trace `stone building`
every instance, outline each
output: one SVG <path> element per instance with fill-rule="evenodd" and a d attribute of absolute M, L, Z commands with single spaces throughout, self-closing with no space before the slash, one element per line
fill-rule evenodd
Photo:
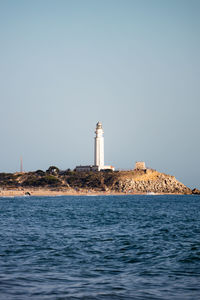
<path fill-rule="evenodd" d="M 137 162 L 136 161 L 134 170 L 146 170 L 145 162 L 143 162 L 139 161 L 141 162 Z"/>
<path fill-rule="evenodd" d="M 96 166 L 89 165 L 87 166 L 76 166 L 75 171 L 80 172 L 87 172 L 94 171 L 98 171 L 98 167 Z"/>

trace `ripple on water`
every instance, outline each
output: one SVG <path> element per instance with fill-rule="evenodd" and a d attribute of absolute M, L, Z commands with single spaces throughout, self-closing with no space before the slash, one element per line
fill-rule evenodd
<path fill-rule="evenodd" d="M 200 224 L 200 202 L 198 197 L 184 196 L 140 196 L 78 197 L 65 196 L 61 197 L 42 197 L 20 198 L 15 199 L 5 198 L 0 198 L 0 240 L 0 299 L 7 299 L 139 299 L 199 299 L 200 289 L 199 285 L 200 277 L 200 244 L 199 240 Z"/>

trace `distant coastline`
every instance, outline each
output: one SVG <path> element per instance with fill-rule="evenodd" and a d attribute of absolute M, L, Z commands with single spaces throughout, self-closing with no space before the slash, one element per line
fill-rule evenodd
<path fill-rule="evenodd" d="M 58 189 L 46 189 L 34 188 L 36 189 L 30 188 L 27 188 L 23 189 L 1 189 L 0 193 L 0 197 L 12 197 L 33 196 L 94 196 L 98 195 L 99 196 L 104 195 L 102 196 L 109 195 L 147 195 L 151 193 L 141 192 L 125 192 L 105 191 L 100 191 L 92 190 L 88 191 L 83 189 L 78 191 L 70 189 L 66 190 Z M 161 193 L 153 193 L 151 194 L 160 195 L 182 195 L 182 193 L 165 193 L 159 192 Z"/>
<path fill-rule="evenodd" d="M 114 171 L 110 170 L 97 172 L 78 172 L 69 170 L 65 171 L 60 171 L 56 166 L 52 166 L 46 171 L 38 170 L 34 172 L 20 173 L 0 173 L 0 197 L 25 196 L 47 196 L 70 195 L 114 195 L 155 194 L 200 194 L 200 191 L 196 189 L 192 190 L 180 182 L 173 176 L 164 174 L 152 169 L 125 171 Z"/>

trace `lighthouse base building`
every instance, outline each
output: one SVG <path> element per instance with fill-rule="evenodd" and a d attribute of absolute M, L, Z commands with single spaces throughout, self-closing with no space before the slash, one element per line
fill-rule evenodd
<path fill-rule="evenodd" d="M 96 133 L 96 135 L 94 139 L 94 165 L 82 166 L 77 166 L 75 169 L 75 171 L 82 172 L 97 171 L 106 170 L 113 170 L 114 172 L 114 167 L 109 165 L 104 165 L 104 140 L 102 124 L 99 121 L 96 125 L 95 135 Z"/>

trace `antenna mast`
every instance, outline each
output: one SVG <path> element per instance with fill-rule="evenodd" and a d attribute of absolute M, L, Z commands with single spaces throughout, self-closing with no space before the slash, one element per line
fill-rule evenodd
<path fill-rule="evenodd" d="M 21 156 L 20 159 L 20 173 L 23 173 L 23 161 Z"/>

